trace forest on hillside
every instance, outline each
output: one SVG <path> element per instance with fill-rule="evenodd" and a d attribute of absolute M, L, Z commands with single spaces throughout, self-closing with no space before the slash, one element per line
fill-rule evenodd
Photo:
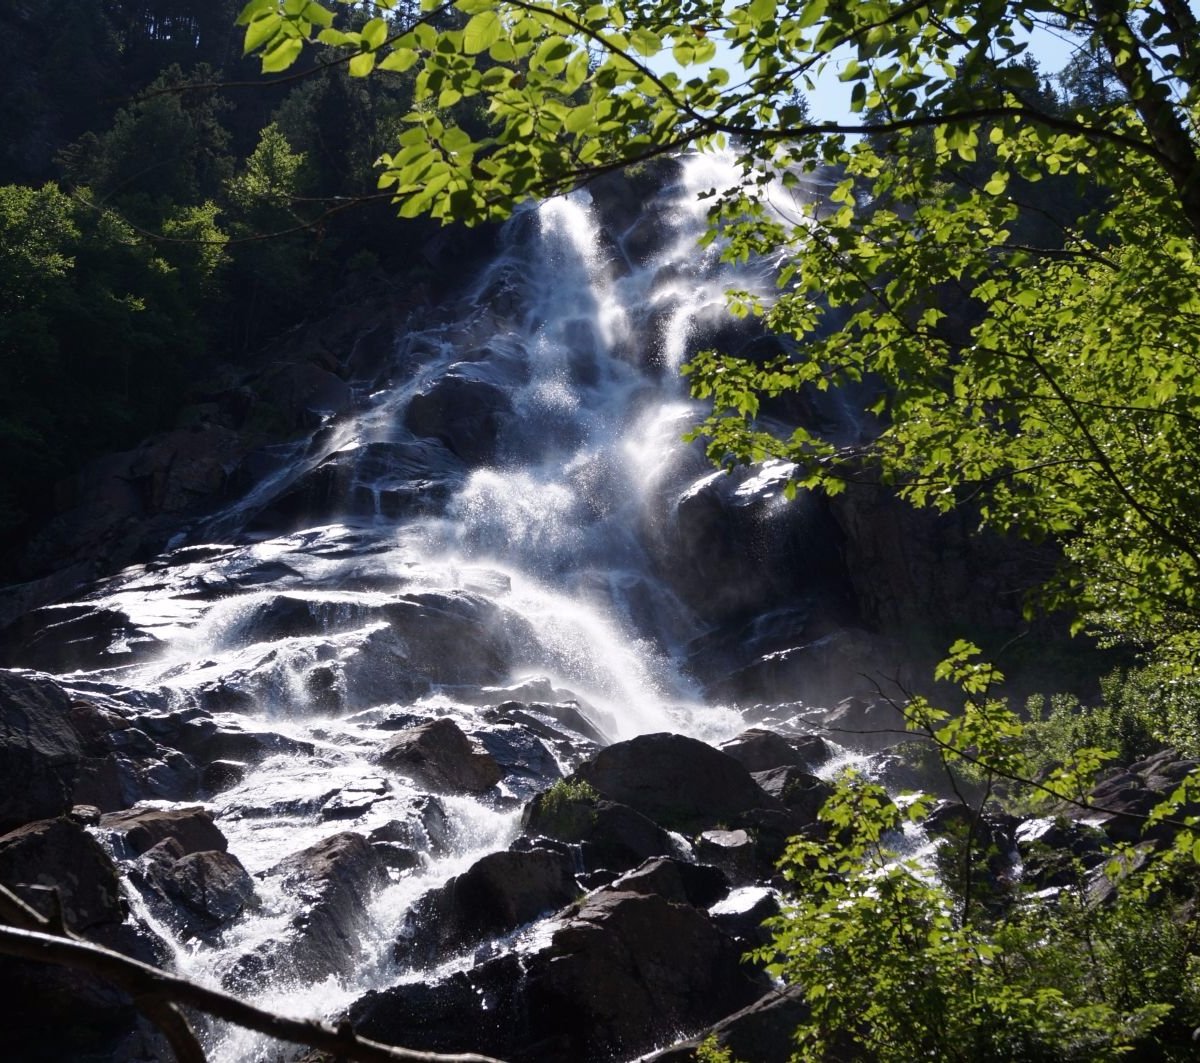
<path fill-rule="evenodd" d="M 431 281 L 420 250 L 437 226 L 425 220 L 400 221 L 376 187 L 375 159 L 394 137 L 412 101 L 411 77 L 393 73 L 365 82 L 312 63 L 275 79 L 260 73 L 258 61 L 243 59 L 237 0 L 22 1 L 0 10 L 0 369 L 5 385 L 0 395 L 0 543 L 6 556 L 55 510 L 55 491 L 91 457 L 132 446 L 146 434 L 174 425 L 184 407 L 229 384 L 253 354 L 276 335 L 388 280 L 401 288 Z"/>

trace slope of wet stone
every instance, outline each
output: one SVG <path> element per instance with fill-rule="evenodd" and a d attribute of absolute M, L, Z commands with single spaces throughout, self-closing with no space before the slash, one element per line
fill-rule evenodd
<path fill-rule="evenodd" d="M 534 798 L 524 810 L 522 835 L 509 851 L 485 856 L 466 872 L 420 898 L 408 914 L 394 949 L 399 963 L 422 967 L 450 953 L 474 950 L 484 960 L 441 979 L 402 984 L 363 997 L 348 1013 L 361 1034 L 429 1050 L 480 1051 L 522 1061 L 629 1059 L 683 1030 L 700 1027 L 760 998 L 770 986 L 740 959 L 746 943 L 730 920 L 708 910 L 729 899 L 733 881 L 723 869 L 697 862 L 692 849 L 722 817 L 759 811 L 782 812 L 787 806 L 760 787 L 735 757 L 694 740 L 663 733 L 616 743 L 584 762 L 571 778 Z M 772 761 L 769 748 L 788 761 L 798 759 L 797 748 L 783 740 L 778 746 L 754 731 L 733 746 L 759 748 L 757 763 Z M 522 928 L 547 913 L 551 916 L 531 939 L 522 939 Z M 708 780 L 705 787 L 684 782 L 688 778 Z M 756 869 L 762 878 L 772 873 L 767 865 Z M 583 894 L 582 886 L 606 883 Z"/>
<path fill-rule="evenodd" d="M 437 791 L 502 805 L 523 787 L 540 790 L 524 804 L 518 839 L 418 898 L 402 921 L 391 951 L 396 970 L 424 968 L 425 982 L 404 981 L 358 999 L 348 1013 L 363 1034 L 421 1048 L 485 1051 L 519 1061 L 629 1059 L 688 1032 L 713 1028 L 724 1041 L 767 1060 L 788 1058 L 778 1039 L 800 1013 L 795 995 L 777 993 L 739 958 L 757 941 L 761 919 L 776 910 L 774 866 L 786 836 L 811 830 L 829 786 L 815 775 L 833 752 L 827 740 L 800 732 L 783 705 L 719 749 L 678 735 L 654 734 L 604 746 L 571 728 L 579 709 L 564 700 L 513 700 L 514 688 L 474 693 L 486 707 L 429 716 L 427 710 L 374 709 L 342 723 L 354 745 L 374 757 L 375 774 L 334 786 L 311 802 L 266 810 L 239 803 L 237 774 L 272 756 L 328 756 L 247 722 L 93 680 L 69 686 L 37 673 L 0 672 L 0 768 L 28 785 L 4 788 L 0 880 L 44 911 L 55 888 L 68 923 L 88 938 L 158 964 L 169 964 L 169 949 L 126 904 L 121 876 L 140 892 L 148 912 L 178 937 L 212 944 L 259 909 L 265 887 L 274 883 L 295 900 L 295 913 L 275 940 L 230 958 L 220 977 L 241 992 L 273 979 L 343 975 L 363 962 L 371 899 L 379 888 L 454 847 L 455 827 Z M 996 844 L 996 877 L 1012 876 L 1019 858 L 1032 882 L 1053 889 L 1072 854 L 1097 878 L 1111 841 L 1127 839 L 1145 808 L 1171 790 L 1192 765 L 1167 751 L 1103 777 L 1093 797 L 1111 811 L 1098 822 L 987 817 L 981 827 Z M 159 1050 L 127 999 L 81 975 L 4 961 L 2 983 L 25 1017 L 10 1030 L 16 1046 L 52 1030 L 62 1058 L 133 1060 Z M 329 826 L 324 837 L 253 876 L 229 847 L 221 822 L 263 814 Z M 214 751 L 246 757 L 222 762 L 228 789 L 207 806 L 183 803 L 200 792 L 203 758 Z M 930 820 L 931 833 L 952 833 L 968 814 L 962 806 L 944 802 Z M 521 692 L 554 699 L 565 693 L 531 682 Z M 664 1058 L 691 1059 L 687 1043 Z M 551 749 L 575 751 L 565 761 Z"/>
<path fill-rule="evenodd" d="M 494 957 L 428 987 L 401 986 L 365 999 L 351 1011 L 367 1032 L 435 1047 L 487 1048 L 520 1059 L 624 1059 L 681 1030 L 712 1022 L 766 989 L 739 960 L 744 945 L 728 921 L 706 911 L 729 893 L 731 875 L 691 861 L 717 826 L 753 815 L 788 815 L 787 801 L 763 788 L 742 762 L 803 774 L 804 754 L 824 749 L 749 731 L 725 752 L 672 734 L 650 735 L 595 751 L 592 739 L 571 730 L 579 711 L 567 702 L 519 702 L 500 689 L 491 720 L 467 732 L 449 717 L 368 713 L 361 720 L 367 746 L 374 741 L 380 777 L 337 788 L 320 799 L 321 819 L 348 826 L 262 873 L 302 903 L 278 939 L 237 957 L 223 972 L 225 985 L 241 991 L 278 977 L 316 980 L 357 965 L 370 895 L 383 884 L 451 844 L 452 830 L 435 796 L 418 797 L 406 813 L 363 834 L 352 829 L 380 801 L 392 808 L 407 787 L 503 799 L 498 787 L 508 776 L 543 790 L 525 809 L 523 833 L 511 850 L 490 854 L 413 905 L 394 949 L 401 966 L 438 961 L 453 953 L 485 947 Z M 35 785 L 6 797 L 5 814 L 16 834 L 0 840 L 0 851 L 20 852 L 27 835 L 60 831 L 86 847 L 111 895 L 119 867 L 79 824 L 80 817 L 109 839 L 123 872 L 159 920 L 179 937 L 215 942 L 223 930 L 257 910 L 260 893 L 207 808 L 177 804 L 198 791 L 205 756 L 225 754 L 218 775 L 236 789 L 239 773 L 267 757 L 314 751 L 237 719 L 140 695 L 141 704 L 126 704 L 120 687 L 93 681 L 73 690 L 36 673 L 0 673 L 0 706 L 5 726 L 0 754 Z M 111 900 L 97 926 L 112 924 L 107 938 L 133 947 L 154 937 Z M 546 916 L 541 946 L 508 954 L 488 942 L 509 938 Z M 464 1024 L 464 998 L 504 1009 L 491 1045 L 481 1045 L 473 1034 L 489 1028 L 495 1011 Z M 563 784 L 569 797 L 553 797 L 561 771 L 548 743 L 575 750 L 576 773 Z M 37 877 L 17 862 L 4 881 L 70 875 L 44 859 Z M 137 1019 L 103 996 L 125 1018 L 121 1044 L 142 1036 Z M 752 861 L 741 877 L 769 877 L 770 865 Z M 374 739 L 388 718 L 408 724 Z M 142 800 L 165 798 L 176 805 L 129 807 Z M 253 815 L 256 810 L 232 803 L 224 814 Z M 410 1020 L 413 1008 L 422 1016 L 415 1034 Z M 115 778 L 121 785 L 97 786 L 97 778 Z M 450 1044 L 471 1030 L 471 1044 Z M 54 1022 L 43 1007 L 38 1022 Z"/>
<path fill-rule="evenodd" d="M 774 1010 L 768 986 L 739 959 L 774 904 L 774 864 L 788 835 L 810 830 L 827 789 L 813 774 L 830 750 L 793 732 L 825 722 L 844 743 L 878 749 L 894 744 L 895 715 L 847 676 L 896 673 L 910 659 L 878 630 L 1012 596 L 969 589 L 966 547 L 948 580 L 933 523 L 881 513 L 876 496 L 850 491 L 838 505 L 781 505 L 786 466 L 771 465 L 715 476 L 699 446 L 672 449 L 638 523 L 649 563 L 620 605 L 647 639 L 672 642 L 677 610 L 645 591 L 661 582 L 696 613 L 700 626 L 679 635 L 692 675 L 711 700 L 739 704 L 756 728 L 720 750 L 666 734 L 610 745 L 613 725 L 544 680 L 501 688 L 525 668 L 532 634 L 522 617 L 496 603 L 512 587 L 501 572 L 456 573 L 453 590 L 431 591 L 396 544 L 397 519 L 438 512 L 480 464 L 544 456 L 545 437 L 579 444 L 583 426 L 548 409 L 531 418 L 514 396 L 529 378 L 531 350 L 513 332 L 529 312 L 525 258 L 509 259 L 480 293 L 410 326 L 400 352 L 383 324 L 361 341 L 330 342 L 347 357 L 283 372 L 277 388 L 297 415 L 291 440 L 253 450 L 220 433 L 183 433 L 107 464 L 94 517 L 74 522 L 67 559 L 84 543 L 123 564 L 169 534 L 188 544 L 91 586 L 80 601 L 28 611 L 30 605 L 77 593 L 83 574 L 17 594 L 0 638 L 0 665 L 95 672 L 58 681 L 34 672 L 0 672 L 0 778 L 28 781 L 0 791 L 0 879 L 44 900 L 43 886 L 59 886 L 88 936 L 166 964 L 168 951 L 110 888 L 123 874 L 162 925 L 205 943 L 245 926 L 272 892 L 296 902 L 275 943 L 248 946 L 216 973 L 238 988 L 346 972 L 360 960 L 372 893 L 459 846 L 450 806 L 464 796 L 494 809 L 524 805 L 520 838 L 417 899 L 391 947 L 399 963 L 451 960 L 455 968 L 362 997 L 349 1011 L 364 1033 L 419 1047 L 481 1049 L 516 1060 L 624 1060 L 751 1006 L 751 1017 Z M 166 1059 L 126 1001 L 71 974 L 2 977 L 24 1026 L 6 1031 L 13 1043 L 62 1034 L 55 1059 Z M 595 183 L 604 272 L 624 277 L 647 263 L 671 226 L 640 203 L 683 172 L 669 162 L 634 196 L 625 183 Z M 1180 768 L 1169 756 L 1107 781 L 1114 837 Z M 215 616 L 228 624 L 203 644 L 220 660 L 181 660 L 158 678 L 173 689 L 129 690 L 121 678 Z M 568 378 L 586 390 L 606 377 L 593 325 L 582 318 L 564 324 Z M 268 860 L 229 850 L 202 823 L 213 828 L 305 833 Z M 613 356 L 639 372 L 643 397 L 665 369 L 658 343 L 628 340 Z M 693 334 L 688 342 L 765 357 L 764 338 L 735 323 L 721 336 Z M 1108 837 L 1082 822 L 1036 834 L 1088 855 Z M 135 531 L 135 495 L 149 488 L 174 524 Z M 324 721 L 301 738 L 262 719 L 277 708 Z M 1035 829 L 997 821 L 995 836 L 1032 855 Z M 208 521 L 182 497 L 196 486 L 231 507 Z M 291 794 L 261 783 L 300 765 L 309 790 Z M 389 415 L 364 433 L 346 433 L 350 410 Z M 665 306 L 645 310 L 647 338 L 666 326 Z M 538 228 L 532 212 L 514 220 L 514 238 Z M 836 706 L 820 715 L 786 700 Z M 397 383 L 403 410 L 379 390 Z M 777 1042 L 745 1057 L 772 1060 Z M 312 526 L 351 515 L 360 525 Z M 731 1018 L 722 1031 L 764 1023 Z M 79 1041 L 84 1021 L 101 1032 Z"/>

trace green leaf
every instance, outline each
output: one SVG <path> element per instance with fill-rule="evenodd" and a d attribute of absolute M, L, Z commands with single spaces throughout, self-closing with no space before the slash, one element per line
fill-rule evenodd
<path fill-rule="evenodd" d="M 486 51 L 501 38 L 503 28 L 501 20 L 496 10 L 488 9 L 472 16 L 465 27 L 463 37 L 463 47 L 466 54 L 475 55 Z"/>
<path fill-rule="evenodd" d="M 235 24 L 240 25 L 246 25 L 252 22 L 260 15 L 267 12 L 277 13 L 277 0 L 249 0 L 237 17 Z"/>
<path fill-rule="evenodd" d="M 374 52 L 361 52 L 349 59 L 348 70 L 351 77 L 366 77 L 371 73 L 376 61 Z"/>
<path fill-rule="evenodd" d="M 388 29 L 386 21 L 382 18 L 377 17 L 368 21 L 362 28 L 360 32 L 363 41 L 372 49 L 376 49 L 380 47 L 387 41 Z"/>
<path fill-rule="evenodd" d="M 569 111 L 564 120 L 563 124 L 567 131 L 577 134 L 585 132 L 592 126 L 595 117 L 594 108 L 589 104 L 584 104 Z"/>
<path fill-rule="evenodd" d="M 291 66 L 299 55 L 303 46 L 302 42 L 299 38 L 285 37 L 267 49 L 262 55 L 261 68 L 263 73 L 271 73 L 285 70 Z"/>
<path fill-rule="evenodd" d="M 996 171 L 984 187 L 986 193 L 993 196 L 998 196 L 1003 194 L 1007 188 L 1008 182 L 1008 176 L 1006 172 Z"/>
<path fill-rule="evenodd" d="M 334 29 L 323 29 L 317 36 L 318 42 L 331 46 L 352 46 L 358 48 L 360 39 L 357 34 L 349 33 Z"/>
<path fill-rule="evenodd" d="M 250 22 L 246 31 L 243 51 L 243 55 L 247 55 L 257 50 L 277 35 L 280 31 L 282 24 L 282 20 L 278 15 L 270 14 Z"/>
<path fill-rule="evenodd" d="M 405 72 L 414 66 L 420 57 L 415 49 L 394 47 L 385 57 L 377 62 L 378 69 L 396 72 Z"/>
<path fill-rule="evenodd" d="M 656 55 L 662 50 L 662 39 L 658 34 L 647 28 L 637 28 L 630 35 L 630 42 L 633 47 L 640 55 L 648 57 Z"/>

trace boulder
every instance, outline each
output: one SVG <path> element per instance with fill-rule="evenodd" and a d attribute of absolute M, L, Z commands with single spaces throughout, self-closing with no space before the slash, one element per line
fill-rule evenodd
<path fill-rule="evenodd" d="M 316 750 L 312 743 L 294 739 L 276 732 L 249 729 L 244 720 L 235 715 L 224 714 L 192 722 L 184 729 L 186 733 L 181 739 L 180 748 L 200 762 L 229 761 L 244 765 L 257 762 L 269 756 L 280 754 L 312 756 Z M 247 700 L 246 711 L 252 707 L 252 702 Z"/>
<path fill-rule="evenodd" d="M 359 963 L 360 930 L 366 918 L 367 904 L 373 891 L 387 882 L 387 869 L 381 857 L 363 836 L 348 832 L 335 835 L 283 860 L 267 873 L 280 878 L 282 889 L 302 902 L 302 909 L 280 935 L 239 958 L 225 976 L 225 986 L 237 990 L 260 986 L 265 979 L 279 977 L 317 982 L 330 975 L 348 976 Z"/>
<path fill-rule="evenodd" d="M 97 841 L 76 821 L 64 817 L 31 823 L 0 837 L 0 880 L 29 904 L 53 919 L 59 909 L 68 928 L 81 933 L 100 925 L 121 923 L 125 915 L 116 867 Z"/>
<path fill-rule="evenodd" d="M 409 983 L 367 995 L 352 1006 L 349 1016 L 357 1032 L 376 1040 L 421 1049 L 448 1052 L 476 1051 L 532 1063 L 616 1063 L 672 1038 L 678 1029 L 702 1026 L 759 998 L 766 987 L 741 961 L 737 947 L 691 904 L 672 904 L 660 896 L 603 889 L 585 898 L 571 917 L 558 917 L 548 942 L 519 957 L 504 956 L 433 983 Z"/>
<path fill-rule="evenodd" d="M 755 781 L 769 794 L 781 801 L 789 810 L 800 815 L 804 822 L 815 822 L 821 807 L 833 790 L 833 786 L 803 769 L 789 765 L 752 773 Z"/>
<path fill-rule="evenodd" d="M 134 882 L 165 903 L 159 906 L 183 937 L 191 937 L 211 932 L 232 920 L 244 910 L 258 905 L 252 878 L 238 859 L 229 853 L 215 850 L 185 853 L 179 840 L 170 837 L 156 844 L 141 857 Z"/>
<path fill-rule="evenodd" d="M 765 945 L 771 940 L 771 934 L 762 926 L 765 920 L 780 913 L 781 909 L 779 896 L 775 890 L 761 886 L 744 886 L 732 891 L 729 895 L 710 907 L 709 914 L 717 926 L 737 943 L 743 952 Z"/>
<path fill-rule="evenodd" d="M 247 767 L 245 763 L 237 761 L 217 759 L 205 765 L 201 777 L 201 784 L 203 789 L 212 794 L 218 793 L 232 788 L 240 784 L 245 778 Z"/>
<path fill-rule="evenodd" d="M 416 435 L 435 438 L 470 466 L 489 464 L 495 456 L 498 437 L 504 423 L 512 415 L 513 407 L 507 392 L 496 384 L 458 374 L 446 374 L 423 391 L 413 396 L 404 415 L 404 425 Z"/>
<path fill-rule="evenodd" d="M 729 893 L 729 882 L 725 873 L 716 867 L 665 857 L 654 857 L 614 881 L 613 888 L 621 892 L 657 895 L 674 904 L 689 904 L 697 908 L 706 909 L 717 903 Z"/>
<path fill-rule="evenodd" d="M 575 915 L 555 930 L 549 946 L 529 960 L 526 995 L 530 1013 L 538 1019 L 542 1043 L 557 1045 L 558 1054 L 542 1058 L 590 1060 L 626 1059 L 653 1046 L 676 1030 L 706 1024 L 754 1000 L 763 989 L 742 961 L 738 948 L 695 906 L 672 904 L 660 896 L 629 893 L 606 889 L 587 896 Z"/>
<path fill-rule="evenodd" d="M 609 740 L 581 711 L 577 703 L 549 703 L 504 701 L 487 714 L 487 719 L 499 722 L 510 722 L 525 726 L 540 737 L 556 743 L 564 741 L 583 747 L 590 745 L 600 746 L 608 744 Z"/>
<path fill-rule="evenodd" d="M 531 1036 L 521 1014 L 524 973 L 521 960 L 511 953 L 439 979 L 400 983 L 386 990 L 369 992 L 351 1005 L 347 1017 L 358 1035 L 377 1041 L 430 1052 L 477 1052 L 510 1059 Z M 520 1058 L 535 1063 L 546 1057 L 526 1055 Z"/>
<path fill-rule="evenodd" d="M 31 820 L 65 813 L 74 804 L 92 804 L 104 811 L 124 808 L 143 798 L 177 800 L 194 791 L 199 773 L 191 760 L 179 751 L 163 747 L 129 721 L 135 713 L 111 698 L 97 696 L 97 703 L 72 696 L 48 677 L 0 671 L 0 777 L 21 780 L 21 786 L 6 786 L 0 794 L 0 831 Z"/>
<path fill-rule="evenodd" d="M 372 841 L 371 844 L 384 864 L 390 870 L 402 873 L 416 868 L 422 865 L 420 854 L 415 850 L 393 842 L 383 841 Z"/>
<path fill-rule="evenodd" d="M 1089 797 L 1089 803 L 1102 811 L 1096 813 L 1067 808 L 1067 814 L 1098 826 L 1114 841 L 1130 842 L 1144 839 L 1161 843 L 1173 837 L 1176 829 L 1169 824 L 1160 823 L 1147 830 L 1146 817 L 1155 806 L 1168 797 L 1198 765 L 1195 761 L 1182 758 L 1176 750 L 1164 749 L 1123 769 L 1114 769 L 1098 782 Z M 1192 802 L 1181 807 L 1171 818 L 1178 822 L 1190 815 L 1200 815 L 1200 803 Z"/>
<path fill-rule="evenodd" d="M 476 748 L 453 720 L 444 717 L 399 733 L 379 757 L 381 765 L 412 778 L 417 783 L 437 791 L 453 793 L 482 793 L 496 784 L 502 778 L 502 770 L 491 755 Z"/>
<path fill-rule="evenodd" d="M 590 794 L 553 789 L 532 799 L 523 812 L 522 825 L 526 835 L 532 837 L 542 836 L 577 845 L 581 863 L 585 871 L 607 870 L 617 872 L 633 869 L 650 857 L 675 854 L 676 848 L 667 832 L 645 816 L 630 807 Z"/>
<path fill-rule="evenodd" d="M 732 1059 L 752 1061 L 756 1063 L 789 1063 L 795 1052 L 794 1034 L 797 1028 L 809 1018 L 810 1011 L 805 999 L 806 987 L 795 986 L 771 991 L 757 1001 L 706 1029 L 697 1036 L 646 1057 L 641 1063 L 696 1063 L 700 1060 L 699 1047 L 704 1041 L 714 1037 L 719 1048 L 727 1051 Z"/>
<path fill-rule="evenodd" d="M 736 737 L 720 745 L 720 750 L 734 758 L 753 774 L 785 766 L 808 769 L 823 763 L 829 756 L 828 746 L 823 739 L 816 735 L 799 736 L 794 738 L 785 738 L 775 732 L 760 728 L 751 728 Z"/>
<path fill-rule="evenodd" d="M 1077 885 L 1081 877 L 1080 870 L 1089 871 L 1107 860 L 1108 840 L 1104 832 L 1097 828 L 1061 817 L 1026 820 L 1016 828 L 1013 838 L 1022 867 L 1022 880 L 1039 889 L 1056 888 Z"/>
<path fill-rule="evenodd" d="M 397 959 L 407 964 L 429 962 L 447 950 L 456 951 L 483 940 L 510 931 L 569 904 L 581 893 L 575 882 L 573 861 L 566 854 L 540 849 L 524 851 L 501 851 L 484 856 L 466 871 L 419 899 L 409 914 L 396 947 Z"/>
<path fill-rule="evenodd" d="M 0 982 L 4 1003 L 4 1056 L 5 1060 L 60 1061 L 135 1060 L 169 1058 L 169 1048 L 155 1035 L 153 1026 L 140 1018 L 130 999 L 107 981 L 77 969 L 0 957 Z M 169 962 L 169 950 L 142 926 L 129 922 L 116 867 L 97 841 L 76 820 L 60 818 L 28 824 L 0 838 L 0 881 L 30 905 L 52 919 L 60 914 L 68 927 L 93 942 L 159 967 Z"/>
<path fill-rule="evenodd" d="M 722 869 L 736 882 L 748 881 L 756 876 L 756 845 L 751 835 L 745 829 L 717 830 L 702 831 L 695 840 L 696 855 L 699 860 Z"/>
<path fill-rule="evenodd" d="M 444 804 L 435 795 L 420 795 L 411 801 L 411 815 L 405 819 L 393 819 L 371 830 L 367 838 L 373 843 L 395 844 L 438 855 L 448 852 L 451 846 L 453 832 Z"/>
<path fill-rule="evenodd" d="M 884 700 L 866 696 L 852 695 L 843 699 L 821 718 L 821 725 L 840 743 L 850 748 L 867 752 L 881 751 L 910 740 L 911 736 L 905 730 L 904 721 L 896 706 Z"/>
<path fill-rule="evenodd" d="M 83 741 L 72 721 L 69 698 L 58 685 L 43 677 L 28 677 L 0 670 L 0 779 L 7 780 L 0 788 L 0 830 L 7 830 L 33 820 L 56 816 L 68 811 L 74 802 L 73 795 L 83 753 Z"/>
<path fill-rule="evenodd" d="M 321 819 L 355 819 L 365 814 L 376 804 L 388 798 L 391 787 L 386 779 L 378 778 L 365 778 L 350 786 L 343 787 L 321 805 L 320 812 Z"/>
<path fill-rule="evenodd" d="M 189 808 L 164 810 L 155 808 L 133 809 L 103 815 L 100 826 L 123 836 L 125 842 L 135 854 L 143 854 L 166 838 L 172 838 L 180 843 L 184 854 L 211 851 L 225 852 L 228 847 L 227 840 L 214 822 L 212 813 L 200 806 L 194 806 Z"/>
<path fill-rule="evenodd" d="M 507 787 L 520 798 L 528 798 L 563 776 L 555 757 L 531 727 L 520 724 L 503 724 L 480 731 L 475 736 L 486 752 L 491 755 L 502 770 Z"/>
<path fill-rule="evenodd" d="M 608 798 L 630 806 L 665 827 L 689 832 L 717 826 L 754 807 L 783 807 L 760 788 L 746 770 L 736 759 L 702 742 L 680 735 L 664 733 L 641 736 L 607 747 L 577 769 L 577 776 Z"/>
<path fill-rule="evenodd" d="M 117 667 L 143 660 L 161 650 L 162 644 L 152 635 L 137 628 L 126 614 L 116 609 L 86 604 L 49 605 L 28 613 L 3 632 L 3 659 L 5 664 L 56 673 Z"/>

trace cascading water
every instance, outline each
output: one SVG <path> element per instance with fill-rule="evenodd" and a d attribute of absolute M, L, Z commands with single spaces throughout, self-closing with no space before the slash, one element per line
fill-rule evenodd
<path fill-rule="evenodd" d="M 764 593 L 735 566 L 719 589 L 703 551 L 689 561 L 701 575 L 687 575 L 670 550 L 680 539 L 676 507 L 712 496 L 715 474 L 679 437 L 695 413 L 679 381 L 678 366 L 707 334 L 730 325 L 723 309 L 726 288 L 770 291 L 769 269 L 755 266 L 735 275 L 697 242 L 704 220 L 696 193 L 734 179 L 723 158 L 690 159 L 654 204 L 606 225 L 587 191 L 519 213 L 506 227 L 499 252 L 451 314 L 399 337 L 394 365 L 356 418 L 324 427 L 291 467 L 263 481 L 160 562 L 120 573 L 88 595 L 91 606 L 119 611 L 156 648 L 129 665 L 76 673 L 62 681 L 70 688 L 127 703 L 138 693 L 162 717 L 202 710 L 234 737 L 206 747 L 232 763 L 248 745 L 260 755 L 204 801 L 255 882 L 258 905 L 216 935 L 199 935 L 176 949 L 176 966 L 194 978 L 229 985 L 265 1006 L 305 1015 L 333 1013 L 367 991 L 423 975 L 391 955 L 406 914 L 417 897 L 514 839 L 521 802 L 578 761 L 578 752 L 549 741 L 510 755 L 505 777 L 488 797 L 442 796 L 433 812 L 419 784 L 381 768 L 376 753 L 399 729 L 446 717 L 471 734 L 514 703 L 535 723 L 565 727 L 582 749 L 648 732 L 675 731 L 718 742 L 746 726 L 738 712 L 703 702 L 699 682 L 679 667 L 688 647 L 730 616 L 740 625 Z M 345 829 L 369 836 L 399 824 L 420 863 L 398 870 L 365 901 L 368 917 L 344 964 L 299 963 L 271 949 L 294 929 L 305 904 L 278 870 L 287 857 Z M 755 502 L 750 549 L 769 550 L 782 472 L 768 468 L 726 495 L 731 512 Z M 243 1032 L 210 1030 L 214 1060 L 274 1059 L 279 1049 Z M 767 573 L 780 601 L 791 600 L 790 575 Z M 282 523 L 307 506 L 321 516 Z"/>

